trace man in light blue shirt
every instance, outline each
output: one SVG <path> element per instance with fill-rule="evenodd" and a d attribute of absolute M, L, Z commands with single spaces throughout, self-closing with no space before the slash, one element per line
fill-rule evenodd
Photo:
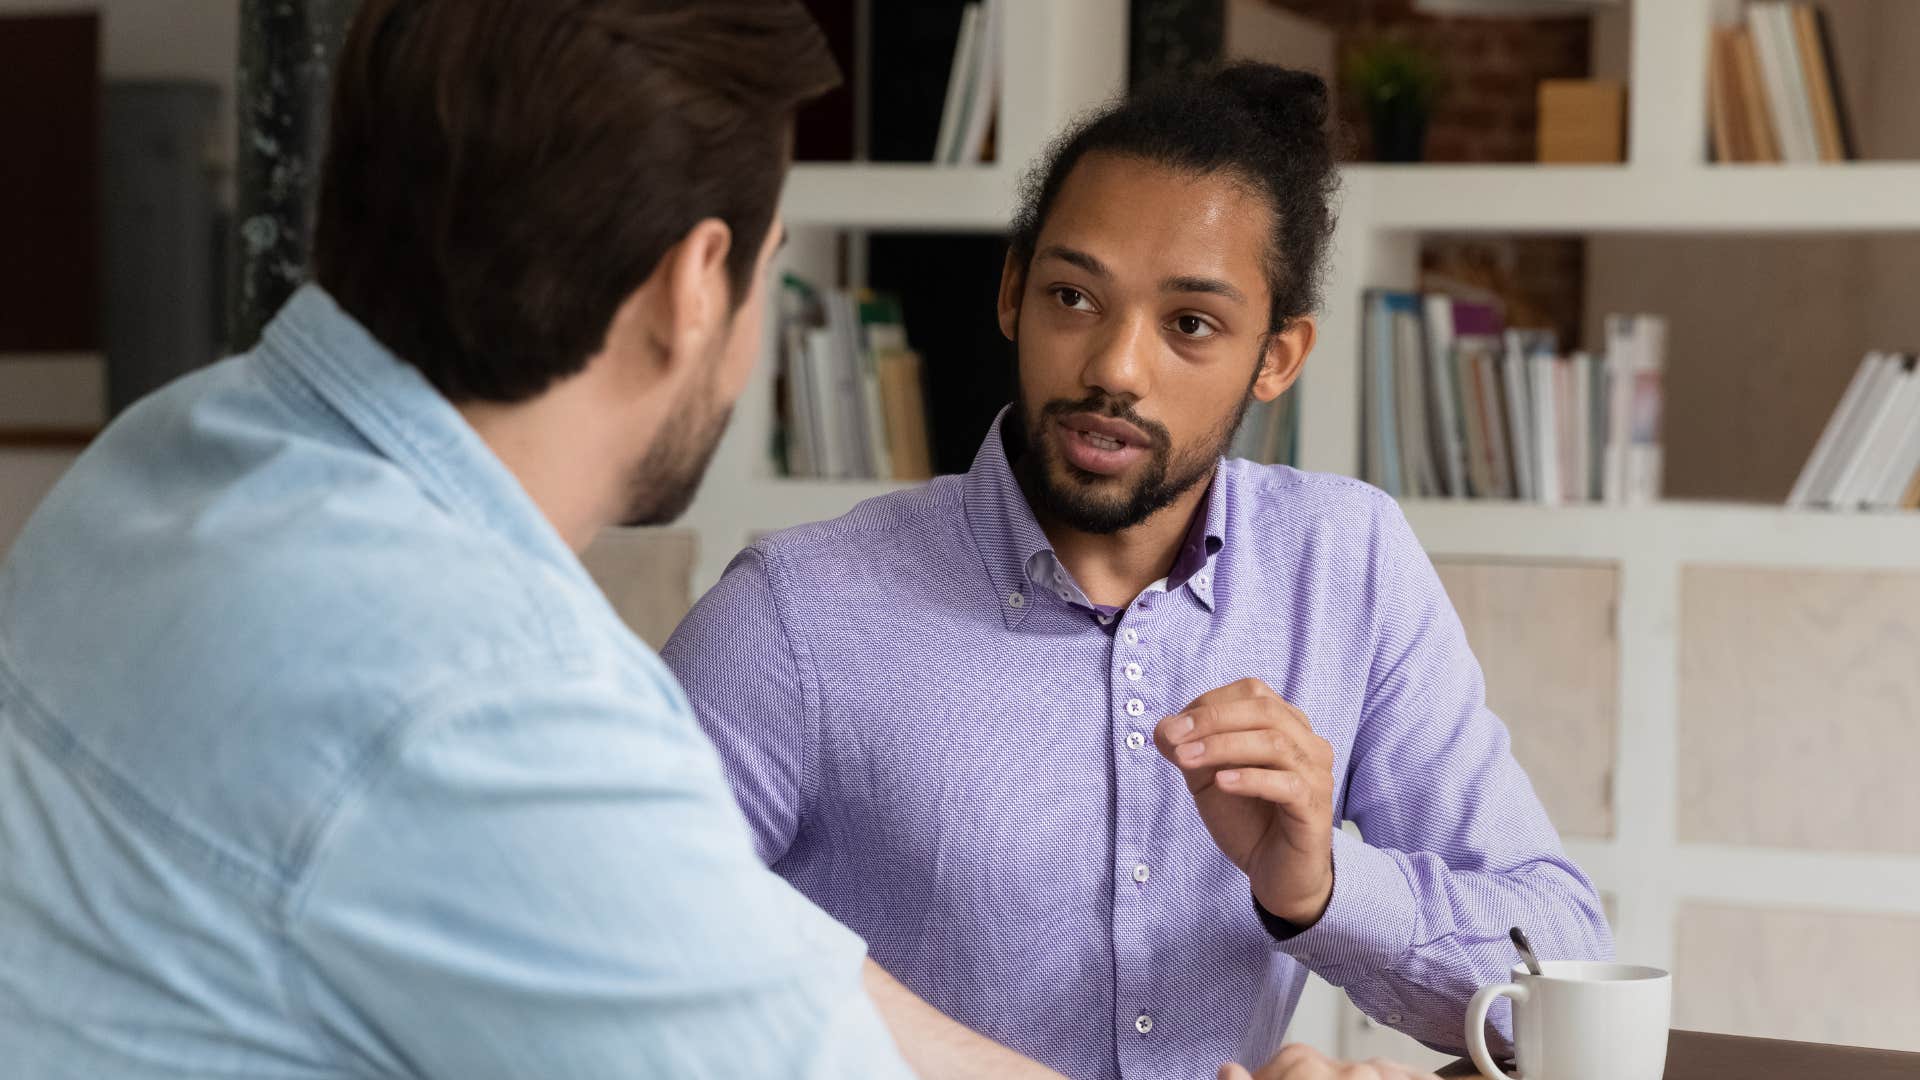
<path fill-rule="evenodd" d="M 185 379 L 138 405 L 101 436 L 42 506 L 0 571 L 0 1076 L 41 1077 L 894 1077 L 907 1068 L 862 983 L 863 943 L 762 868 L 712 752 L 669 672 L 624 629 L 574 556 L 603 525 L 670 520 L 685 504 L 754 361 L 793 107 L 836 79 L 823 40 L 796 0 L 691 5 L 604 0 L 567 4 L 366 2 L 341 60 L 316 233 L 315 284 L 294 295 L 252 352 Z"/>

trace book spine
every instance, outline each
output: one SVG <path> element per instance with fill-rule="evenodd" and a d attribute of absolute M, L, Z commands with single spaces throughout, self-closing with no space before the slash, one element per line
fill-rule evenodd
<path fill-rule="evenodd" d="M 933 160 L 937 163 L 946 163 L 954 159 L 964 123 L 968 76 L 980 17 L 979 3 L 968 3 L 962 8 L 960 29 L 956 42 Z"/>
<path fill-rule="evenodd" d="M 1745 125 L 1752 147 L 1752 161 L 1773 164 L 1782 160 L 1780 137 L 1768 101 L 1769 92 L 1763 75 L 1758 53 L 1758 45 L 1751 25 L 1736 26 L 1733 31 L 1732 50 L 1740 103 L 1745 119 Z"/>
<path fill-rule="evenodd" d="M 1539 485 L 1538 498 L 1543 505 L 1553 506 L 1561 503 L 1559 476 L 1559 453 L 1557 443 L 1557 401 L 1554 373 L 1557 362 L 1552 356 L 1543 354 L 1530 357 L 1528 363 L 1532 386 L 1532 409 L 1536 436 L 1534 440 L 1536 451 L 1535 475 Z"/>
<path fill-rule="evenodd" d="M 1463 498 L 1466 493 L 1466 465 L 1458 395 L 1452 362 L 1453 340 L 1451 300 L 1443 295 L 1430 295 L 1423 300 L 1427 332 L 1426 355 L 1432 406 L 1430 417 L 1433 423 L 1434 451 L 1439 458 L 1446 495 Z"/>
<path fill-rule="evenodd" d="M 1845 434 L 1860 411 L 1863 398 L 1877 368 L 1878 357 L 1870 354 L 1862 359 L 1836 407 L 1822 431 L 1786 502 L 1788 508 L 1804 508 L 1819 504 L 1823 499 Z"/>

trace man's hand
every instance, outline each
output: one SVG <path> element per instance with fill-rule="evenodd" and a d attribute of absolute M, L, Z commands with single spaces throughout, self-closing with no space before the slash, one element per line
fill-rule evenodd
<path fill-rule="evenodd" d="M 1363 1063 L 1347 1063 L 1332 1061 L 1305 1044 L 1295 1044 L 1283 1048 L 1269 1063 L 1252 1075 L 1237 1064 L 1226 1064 L 1219 1069 L 1218 1080 L 1439 1080 L 1432 1074 L 1378 1059 Z"/>
<path fill-rule="evenodd" d="M 1303 714 L 1259 680 L 1249 678 L 1212 691 L 1157 726 L 1154 739 L 1162 754 L 1182 771 L 1203 822 L 1222 851 L 1248 875 L 1255 896 L 1266 911 L 1303 929 L 1315 923 L 1325 911 L 1332 893 L 1333 748 L 1312 730 Z"/>

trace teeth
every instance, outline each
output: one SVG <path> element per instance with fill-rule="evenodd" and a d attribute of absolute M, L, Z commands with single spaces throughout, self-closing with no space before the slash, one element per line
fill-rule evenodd
<path fill-rule="evenodd" d="M 1121 441 L 1092 432 L 1083 432 L 1083 437 L 1094 446 L 1101 449 L 1114 450 L 1120 449 L 1125 444 Z"/>

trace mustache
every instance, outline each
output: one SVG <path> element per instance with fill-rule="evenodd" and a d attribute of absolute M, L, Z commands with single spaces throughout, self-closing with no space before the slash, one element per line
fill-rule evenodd
<path fill-rule="evenodd" d="M 1040 414 L 1043 419 L 1052 419 L 1068 415 L 1089 414 L 1119 420 L 1133 425 L 1151 439 L 1155 449 L 1163 450 L 1169 448 L 1171 443 L 1170 433 L 1164 425 L 1140 415 L 1129 402 L 1097 389 L 1081 400 L 1054 399 L 1041 408 Z"/>

